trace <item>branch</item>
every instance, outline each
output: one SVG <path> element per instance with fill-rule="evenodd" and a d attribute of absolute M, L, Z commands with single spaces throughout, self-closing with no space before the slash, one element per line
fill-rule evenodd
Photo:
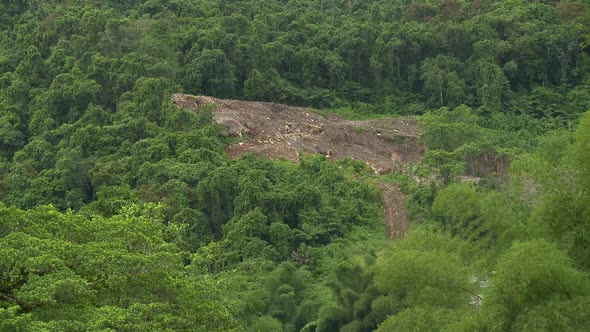
<path fill-rule="evenodd" d="M 14 303 L 18 302 L 18 299 L 14 297 L 7 294 L 0 294 L 0 297 L 11 302 L 16 302 Z"/>
<path fill-rule="evenodd" d="M 465 288 L 461 286 L 459 286 L 459 288 L 472 295 L 478 298 L 478 299 L 483 300 L 483 297 Z"/>

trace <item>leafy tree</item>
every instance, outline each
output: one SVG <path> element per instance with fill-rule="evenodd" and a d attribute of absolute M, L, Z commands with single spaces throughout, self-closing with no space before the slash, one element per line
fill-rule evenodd
<path fill-rule="evenodd" d="M 235 86 L 235 67 L 227 59 L 223 51 L 218 49 L 206 49 L 193 57 L 185 68 L 185 88 L 189 91 L 202 94 L 211 95 L 218 97 L 228 97 L 233 93 Z"/>
<path fill-rule="evenodd" d="M 40 328 L 55 329 L 54 324 L 76 329 L 98 330 L 108 328 L 116 328 L 124 330 L 151 329 L 191 330 L 195 328 L 211 330 L 231 330 L 238 327 L 230 305 L 221 301 L 219 291 L 208 277 L 183 276 L 184 267 L 178 248 L 164 242 L 163 237 L 166 227 L 161 220 L 160 207 L 153 205 L 125 207 L 119 214 L 109 218 L 95 216 L 89 218 L 69 213 L 63 214 L 50 207 L 41 207 L 28 211 L 10 209 L 0 205 L 3 225 L 11 219 L 10 227 L 0 237 L 1 276 L 0 290 L 2 297 L 2 328 L 33 330 Z"/>
<path fill-rule="evenodd" d="M 449 325 L 461 319 L 465 313 L 460 310 L 455 310 L 427 307 L 416 307 L 418 308 L 407 309 L 389 318 L 382 323 L 376 331 L 390 331 L 394 330 L 407 331 L 432 330 L 446 330 Z"/>
<path fill-rule="evenodd" d="M 590 282 L 585 274 L 572 268 L 570 261 L 564 253 L 556 249 L 555 245 L 540 240 L 531 242 L 517 243 L 500 259 L 491 285 L 487 291 L 482 311 L 482 322 L 487 328 L 504 330 L 515 329 L 523 330 L 536 329 L 557 329 L 570 328 L 577 329 L 587 325 L 589 318 L 585 311 L 580 309 L 588 300 Z"/>

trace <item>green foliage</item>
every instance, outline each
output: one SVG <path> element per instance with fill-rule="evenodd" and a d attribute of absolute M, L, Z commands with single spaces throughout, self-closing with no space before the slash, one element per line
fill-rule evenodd
<path fill-rule="evenodd" d="M 514 330 L 581 330 L 590 325 L 587 311 L 589 255 L 590 117 L 580 115 L 590 109 L 590 25 L 590 7 L 586 1 L 343 1 L 178 1 L 38 1 L 4 0 L 0 12 L 0 330 L 13 331 L 229 331 Z M 212 111 L 195 114 L 172 106 L 169 94 L 182 91 L 226 98 L 269 101 L 331 109 L 350 119 L 400 115 L 420 115 L 427 156 L 404 177 L 395 177 L 409 195 L 409 213 L 415 226 L 406 239 L 391 245 L 383 243 L 379 197 L 370 167 L 349 159 L 331 164 L 321 157 L 303 157 L 299 165 L 245 157 L 231 162 L 223 150 L 229 141 L 213 123 Z M 473 184 L 454 184 L 464 173 L 482 179 Z M 479 288 L 489 281 L 482 300 Z"/>
<path fill-rule="evenodd" d="M 374 318 L 371 312 L 371 305 L 375 299 L 379 294 L 373 284 L 373 274 L 370 269 L 376 260 L 373 255 L 369 254 L 363 257 L 359 255 L 341 261 L 336 264 L 331 272 L 331 278 L 329 285 L 334 293 L 337 301 L 337 306 L 331 303 L 323 306 L 320 311 L 317 330 L 322 331 L 326 331 L 333 330 L 336 326 L 344 330 L 372 329 L 375 325 Z"/>
<path fill-rule="evenodd" d="M 76 330 L 102 330 L 108 328 L 132 331 L 148 329 L 165 330 L 189 330 L 200 329 L 224 331 L 237 327 L 231 305 L 220 298 L 220 292 L 206 276 L 185 276 L 181 253 L 177 247 L 164 241 L 167 226 L 162 223 L 161 207 L 157 205 L 134 205 L 123 209 L 121 213 L 109 218 L 97 217 L 89 218 L 69 213 L 63 214 L 50 207 L 41 207 L 28 211 L 0 207 L 4 232 L 0 238 L 1 278 L 0 288 L 3 319 L 1 325 L 3 330 L 44 328 L 53 329 L 52 324 L 62 324 Z M 199 315 L 188 315 L 197 311 Z"/>
<path fill-rule="evenodd" d="M 583 83 L 588 72 L 587 34 L 588 5 L 583 2 L 554 2 L 550 4 L 488 2 L 486 6 L 455 1 L 441 1 L 424 4 L 402 2 L 372 1 L 360 4 L 351 2 L 273 1 L 264 4 L 241 1 L 185 4 L 179 1 L 134 2 L 122 5 L 111 2 L 92 4 L 82 1 L 66 5 L 61 0 L 47 5 L 9 0 L 1 14 L 1 22 L 7 29 L 1 40 L 6 51 L 0 53 L 2 73 L 14 73 L 17 77 L 7 85 L 18 91 L 18 86 L 52 88 L 40 98 L 67 106 L 73 101 L 84 103 L 90 98 L 110 107 L 141 78 L 161 78 L 179 83 L 189 92 L 328 107 L 357 102 L 367 102 L 387 105 L 386 100 L 401 100 L 404 105 L 396 105 L 395 110 L 411 109 L 416 97 L 430 108 L 445 106 L 453 108 L 464 103 L 483 112 L 518 111 L 535 116 L 561 117 L 570 121 L 586 109 L 578 107 L 589 100 L 574 87 Z M 58 115 L 59 120 L 76 117 L 80 107 Z M 25 94 L 22 99 L 27 105 L 29 96 Z M 64 84 L 64 91 L 53 91 Z M 542 100 L 551 100 L 550 105 L 542 104 Z"/>
<path fill-rule="evenodd" d="M 268 332 L 281 332 L 284 330 L 280 321 L 271 317 L 263 316 L 259 318 L 258 318 L 256 322 L 251 326 L 251 331 Z"/>
<path fill-rule="evenodd" d="M 533 330 L 540 329 L 549 330 L 572 329 L 583 329 L 588 323 L 590 318 L 586 312 L 579 309 L 587 303 L 590 290 L 590 282 L 587 275 L 572 268 L 571 263 L 567 256 L 553 245 L 545 241 L 532 241 L 534 242 L 517 243 L 499 260 L 496 272 L 485 298 L 482 314 L 483 323 L 491 329 L 506 330 L 516 329 L 521 330 Z"/>
<path fill-rule="evenodd" d="M 465 312 L 458 310 L 453 310 L 427 307 L 420 307 L 404 310 L 396 315 L 389 318 L 382 323 L 376 331 L 424 331 L 428 330 L 433 331 L 451 330 L 447 326 L 456 321 L 461 319 Z"/>
<path fill-rule="evenodd" d="M 488 144 L 485 130 L 477 125 L 478 118 L 469 107 L 462 105 L 449 112 L 445 107 L 435 111 L 427 113 L 419 119 L 424 127 L 424 132 L 421 137 L 422 140 L 428 148 L 424 161 L 427 165 L 437 168 L 443 184 L 447 184 L 465 171 L 465 166 L 464 162 L 468 157 L 480 153 Z"/>
<path fill-rule="evenodd" d="M 410 307 L 428 305 L 445 308 L 458 308 L 465 304 L 468 294 L 465 290 L 470 287 L 467 274 L 460 259 L 455 254 L 430 251 L 407 250 L 395 250 L 378 264 L 375 273 L 375 284 L 380 291 L 400 299 L 405 305 Z"/>
<path fill-rule="evenodd" d="M 575 166 L 579 169 L 581 179 L 590 179 L 590 153 L 587 148 L 590 144 L 590 113 L 586 113 L 582 118 L 580 123 L 576 131 L 575 136 L 575 142 L 572 148 L 573 150 L 572 152 L 575 163 Z M 590 183 L 586 182 L 582 184 L 587 188 L 590 188 Z"/>
<path fill-rule="evenodd" d="M 224 250 L 214 254 L 226 264 L 235 264 L 257 256 L 273 260 L 282 260 L 288 258 L 291 254 L 306 255 L 298 251 L 301 244 L 316 246 L 326 245 L 332 239 L 346 235 L 353 226 L 372 226 L 374 221 L 373 217 L 378 206 L 378 196 L 374 188 L 363 182 L 346 177 L 344 172 L 351 169 L 342 169 L 320 157 L 304 159 L 298 167 L 289 163 L 273 163 L 267 160 L 259 160 L 248 155 L 225 167 L 218 168 L 197 187 L 198 204 L 203 214 L 208 220 L 215 235 L 220 240 Z"/>
<path fill-rule="evenodd" d="M 429 300 L 389 318 L 381 325 L 382 329 L 412 330 L 411 322 L 433 326 L 441 330 L 574 330 L 583 329 L 588 323 L 588 316 L 582 308 L 588 300 L 589 280 L 585 272 L 588 268 L 587 235 L 587 181 L 585 154 L 587 143 L 585 139 L 588 128 L 587 116 L 583 116 L 574 134 L 563 129 L 549 132 L 540 138 L 535 152 L 521 155 L 513 165 L 509 178 L 501 186 L 490 189 L 485 182 L 452 184 L 437 192 L 431 207 L 432 225 L 466 241 L 470 248 L 467 252 L 478 252 L 474 262 L 472 254 L 465 256 L 477 269 L 473 271 L 477 283 L 486 287 L 481 297 L 482 309 L 478 314 L 465 312 L 465 308 L 453 307 L 443 310 L 431 308 L 437 301 Z M 376 265 L 375 283 L 379 287 L 397 291 L 409 299 L 420 298 L 406 288 L 400 290 L 393 285 L 409 286 L 422 279 L 415 277 L 429 274 L 423 270 L 412 274 L 412 280 L 390 281 L 404 270 L 395 264 L 404 264 L 402 253 L 394 250 L 390 255 L 396 258 Z M 435 264 L 426 262 L 426 247 L 420 247 L 408 261 L 422 269 Z M 437 256 L 436 262 L 444 262 L 445 267 L 452 266 L 453 262 Z M 460 265 L 450 269 L 456 273 L 461 269 Z M 445 300 L 445 295 L 437 295 L 436 300 Z M 437 271 L 437 276 L 445 276 L 442 269 Z M 476 289 L 471 289 L 468 293 L 475 297 Z M 460 286 L 466 290 L 476 284 Z M 436 280 L 430 276 L 425 280 Z"/>
<path fill-rule="evenodd" d="M 235 71 L 234 67 L 227 59 L 223 50 L 217 49 L 204 49 L 198 55 L 190 56 L 184 69 L 185 73 L 185 89 L 190 92 L 197 91 L 209 95 L 213 95 L 221 97 L 228 97 L 232 95 L 234 89 Z"/>
<path fill-rule="evenodd" d="M 452 234 L 474 243 L 484 251 L 498 252 L 506 248 L 516 238 L 526 238 L 523 220 L 527 215 L 524 207 L 506 197 L 493 192 L 485 193 L 477 192 L 475 185 L 468 183 L 450 185 L 438 193 L 432 205 L 432 214 L 435 220 L 439 222 L 442 228 Z"/>
<path fill-rule="evenodd" d="M 469 107 L 462 105 L 451 111 L 443 108 L 425 115 L 421 118 L 422 123 L 425 129 L 425 133 L 421 137 L 425 144 L 431 149 L 438 149 L 446 151 L 452 151 L 462 146 L 471 142 L 480 140 L 483 134 L 481 129 L 477 125 L 478 118 Z"/>
<path fill-rule="evenodd" d="M 537 203 L 530 219 L 532 229 L 536 228 L 539 236 L 547 238 L 557 242 L 566 250 L 574 260 L 577 266 L 588 269 L 588 248 L 586 244 L 588 240 L 588 225 L 589 217 L 587 205 L 589 190 L 589 175 L 587 164 L 587 155 L 588 133 L 590 129 L 590 124 L 587 113 L 582 119 L 576 131 L 573 136 L 574 142 L 570 143 L 570 136 L 551 133 L 543 138 L 541 148 L 537 154 L 528 157 L 517 165 L 522 178 L 521 186 L 525 189 L 527 176 L 530 188 L 531 183 L 537 187 L 534 198 Z"/>

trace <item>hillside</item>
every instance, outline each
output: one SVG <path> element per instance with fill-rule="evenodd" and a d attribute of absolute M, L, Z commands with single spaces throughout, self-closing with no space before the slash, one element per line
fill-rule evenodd
<path fill-rule="evenodd" d="M 248 153 L 276 160 L 287 160 L 299 162 L 301 154 L 320 154 L 331 160 L 350 158 L 364 162 L 380 175 L 395 171 L 402 172 L 406 163 L 418 163 L 424 154 L 424 147 L 419 142 L 420 128 L 415 119 L 410 117 L 388 118 L 360 121 L 346 121 L 336 115 L 324 117 L 312 112 L 308 109 L 272 103 L 224 100 L 203 96 L 194 96 L 183 94 L 174 94 L 172 98 L 173 103 L 179 108 L 197 112 L 205 110 L 212 111 L 216 123 L 222 126 L 227 135 L 240 138 L 239 142 L 230 145 L 225 149 L 232 159 Z M 404 196 L 393 182 L 380 185 L 384 209 L 383 213 L 387 236 L 393 239 L 400 239 L 409 231 L 409 223 L 404 203 Z"/>
<path fill-rule="evenodd" d="M 486 0 L 132 0 L 0 0 L 0 332 L 173 331 L 321 332 L 460 331 L 587 331 L 590 324 L 590 2 L 586 0 L 510 1 Z"/>

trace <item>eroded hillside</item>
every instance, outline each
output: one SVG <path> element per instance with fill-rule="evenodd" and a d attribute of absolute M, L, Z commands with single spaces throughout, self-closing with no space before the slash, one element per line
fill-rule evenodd
<path fill-rule="evenodd" d="M 200 106 L 210 104 L 217 105 L 215 112 L 215 119 L 218 124 L 224 126 L 228 135 L 244 137 L 240 142 L 228 147 L 229 156 L 236 157 L 249 152 L 275 159 L 284 159 L 298 161 L 300 153 L 317 153 L 333 159 L 348 157 L 363 161 L 372 167 L 377 173 L 384 174 L 400 168 L 406 163 L 419 161 L 424 153 L 424 148 L 419 142 L 420 127 L 413 118 L 405 117 L 356 121 L 345 120 L 335 115 L 324 117 L 305 108 L 295 107 L 272 103 L 217 99 L 212 97 L 175 94 L 172 99 L 177 107 L 197 112 Z"/>

